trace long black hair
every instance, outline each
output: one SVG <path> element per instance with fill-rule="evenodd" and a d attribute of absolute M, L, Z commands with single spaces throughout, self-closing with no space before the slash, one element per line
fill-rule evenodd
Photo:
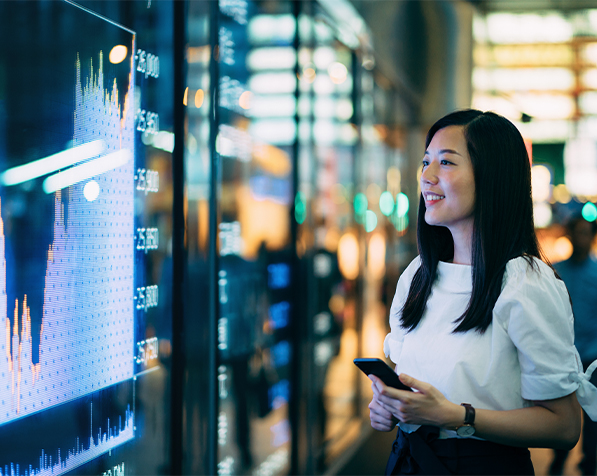
<path fill-rule="evenodd" d="M 429 130 L 426 140 L 426 149 L 437 131 L 449 126 L 462 126 L 474 173 L 475 201 L 473 216 L 472 259 L 472 291 L 469 303 L 465 311 L 455 322 L 454 332 L 464 332 L 474 329 L 483 334 L 492 322 L 493 307 L 501 292 L 504 273 L 508 260 L 524 255 L 532 265 L 531 257 L 542 258 L 534 228 L 530 162 L 522 136 L 511 122 L 498 114 L 468 109 L 451 113 L 438 120 Z M 418 212 L 417 237 L 421 265 L 413 277 L 407 299 L 402 309 L 401 323 L 404 328 L 411 330 L 417 326 L 422 317 L 437 274 L 438 262 L 452 260 L 455 246 L 451 234 L 446 227 L 428 225 L 425 220 L 426 205 L 421 195 Z"/>

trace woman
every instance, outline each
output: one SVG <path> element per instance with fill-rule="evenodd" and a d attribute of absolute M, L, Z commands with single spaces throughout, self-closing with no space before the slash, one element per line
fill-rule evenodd
<path fill-rule="evenodd" d="M 428 132 L 420 182 L 421 190 L 417 234 L 420 254 L 400 277 L 390 315 L 391 330 L 384 342 L 384 352 L 395 364 L 401 381 L 416 391 L 410 392 L 390 388 L 371 375 L 374 396 L 369 406 L 372 427 L 386 432 L 400 424 L 387 469 L 386 474 L 534 474 L 528 447 L 572 448 L 579 439 L 581 421 L 579 401 L 593 419 L 597 418 L 597 391 L 584 376 L 573 341 L 572 312 L 566 287 L 541 258 L 533 223 L 530 165 L 523 139 L 513 124 L 495 113 L 466 110 L 449 114 L 435 123 Z"/>

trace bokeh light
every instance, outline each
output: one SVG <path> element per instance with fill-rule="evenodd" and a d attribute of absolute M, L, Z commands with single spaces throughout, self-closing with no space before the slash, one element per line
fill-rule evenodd
<path fill-rule="evenodd" d="M 534 203 L 534 223 L 535 227 L 540 228 L 544 228 L 550 225 L 552 221 L 553 214 L 552 213 L 551 207 L 547 202 Z"/>
<path fill-rule="evenodd" d="M 340 239 L 338 245 L 338 263 L 340 271 L 345 278 L 349 280 L 356 279 L 359 273 L 359 246 L 358 241 L 354 234 L 350 233 L 345 233 Z"/>
<path fill-rule="evenodd" d="M 402 217 L 406 215 L 408 213 L 409 207 L 409 200 L 406 194 L 405 194 L 401 192 L 397 195 L 396 202 L 396 212 L 398 216 L 398 217 Z"/>
<path fill-rule="evenodd" d="M 84 186 L 83 193 L 86 199 L 91 202 L 98 198 L 100 191 L 100 187 L 98 183 L 94 180 L 91 180 Z"/>
<path fill-rule="evenodd" d="M 251 104 L 252 94 L 250 91 L 245 91 L 240 95 L 239 99 L 239 103 L 240 107 L 246 110 L 251 108 Z"/>
<path fill-rule="evenodd" d="M 377 216 L 372 210 L 367 210 L 365 216 L 365 224 L 364 222 L 366 232 L 370 232 L 374 230 L 377 226 L 378 221 Z"/>
<path fill-rule="evenodd" d="M 366 196 L 362 193 L 358 193 L 355 195 L 354 202 L 354 207 L 356 215 L 360 215 L 364 214 L 367 209 L 368 205 L 368 201 Z"/>
<path fill-rule="evenodd" d="M 382 192 L 382 190 L 380 186 L 376 183 L 372 183 L 367 186 L 366 192 L 366 196 L 368 201 L 368 203 L 374 204 L 379 202 L 380 196 Z"/>
<path fill-rule="evenodd" d="M 388 216 L 391 214 L 394 208 L 394 200 L 392 195 L 389 191 L 385 191 L 380 195 L 379 202 L 379 208 L 383 215 Z"/>
<path fill-rule="evenodd" d="M 118 64 L 125 60 L 128 54 L 128 50 L 126 46 L 122 45 L 117 45 L 112 48 L 109 55 L 109 61 L 114 64 Z"/>
<path fill-rule="evenodd" d="M 571 196 L 565 184 L 560 184 L 556 186 L 555 186 L 552 192 L 553 197 L 557 202 L 562 203 L 569 203 L 571 199 Z"/>
<path fill-rule="evenodd" d="M 597 218 L 597 206 L 591 202 L 587 202 L 583 207 L 582 210 L 582 214 L 583 218 L 589 222 L 594 222 Z"/>
<path fill-rule="evenodd" d="M 565 235 L 556 239 L 554 245 L 554 252 L 558 261 L 562 261 L 567 259 L 571 256 L 573 251 L 573 247 L 570 240 Z"/>
<path fill-rule="evenodd" d="M 548 168 L 542 165 L 536 165 L 532 167 L 532 191 L 533 201 L 538 202 L 544 201 L 549 199 L 550 193 L 551 174 Z"/>
<path fill-rule="evenodd" d="M 195 107 L 199 108 L 203 105 L 204 99 L 204 91 L 201 89 L 200 89 L 196 91 L 194 103 L 195 101 Z"/>
<path fill-rule="evenodd" d="M 338 62 L 336 62 L 331 64 L 328 68 L 328 73 L 333 83 L 340 84 L 344 82 L 347 78 L 348 71 L 345 65 Z"/>
<path fill-rule="evenodd" d="M 381 279 L 385 273 L 386 267 L 385 268 L 386 252 L 386 241 L 384 237 L 381 233 L 377 232 L 372 235 L 368 245 L 367 258 L 367 269 L 370 275 L 374 279 Z"/>
<path fill-rule="evenodd" d="M 407 215 L 401 217 L 395 216 L 393 218 L 393 223 L 397 231 L 402 234 L 404 232 L 405 232 L 408 227 L 409 222 L 408 217 Z"/>
<path fill-rule="evenodd" d="M 295 218 L 298 224 L 302 224 L 306 218 L 306 198 L 304 192 L 297 192 L 295 199 Z"/>

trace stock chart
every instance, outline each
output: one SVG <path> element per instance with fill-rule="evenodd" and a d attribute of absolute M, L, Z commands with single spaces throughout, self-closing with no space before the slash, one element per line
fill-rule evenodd
<path fill-rule="evenodd" d="M 137 48 L 135 32 L 70 2 L 55 2 L 50 6 L 15 2 L 2 8 L 16 23 L 3 33 L 17 39 L 5 58 L 12 68 L 0 90 L 0 475 L 61 474 L 76 469 L 134 439 L 144 415 L 138 416 L 137 377 L 156 369 L 149 364 L 157 358 L 158 338 L 146 336 L 145 315 L 158 305 L 158 285 L 146 284 L 145 261 L 148 252 L 158 248 L 159 231 L 142 223 L 144 199 L 159 188 L 158 172 L 147 170 L 138 150 L 142 135 L 158 133 L 159 116 L 144 109 L 137 80 L 157 77 L 160 59 Z M 49 8 L 71 25 L 36 21 L 43 18 Z M 27 22 L 25 37 L 17 33 L 19 22 Z M 124 462 L 111 474 L 124 474 Z"/>

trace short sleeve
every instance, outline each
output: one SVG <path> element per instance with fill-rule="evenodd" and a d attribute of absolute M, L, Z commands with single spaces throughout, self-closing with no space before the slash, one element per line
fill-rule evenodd
<path fill-rule="evenodd" d="M 577 390 L 579 384 L 570 377 L 582 371 L 580 360 L 574 344 L 573 316 L 568 294 L 564 283 L 555 277 L 552 269 L 540 260 L 534 260 L 536 266 L 531 266 L 523 257 L 508 262 L 505 275 L 505 284 L 494 308 L 494 324 L 503 325 L 517 350 L 521 371 L 521 387 L 522 397 L 528 400 L 545 400 L 563 397 Z"/>
<path fill-rule="evenodd" d="M 383 348 L 385 356 L 391 359 L 393 363 L 397 363 L 400 357 L 404 335 L 404 330 L 401 326 L 401 311 L 409 292 L 411 282 L 414 275 L 420 266 L 420 258 L 417 256 L 409 265 L 399 278 L 397 285 L 390 312 L 389 320 L 390 324 L 390 331 L 386 336 L 384 340 Z"/>

